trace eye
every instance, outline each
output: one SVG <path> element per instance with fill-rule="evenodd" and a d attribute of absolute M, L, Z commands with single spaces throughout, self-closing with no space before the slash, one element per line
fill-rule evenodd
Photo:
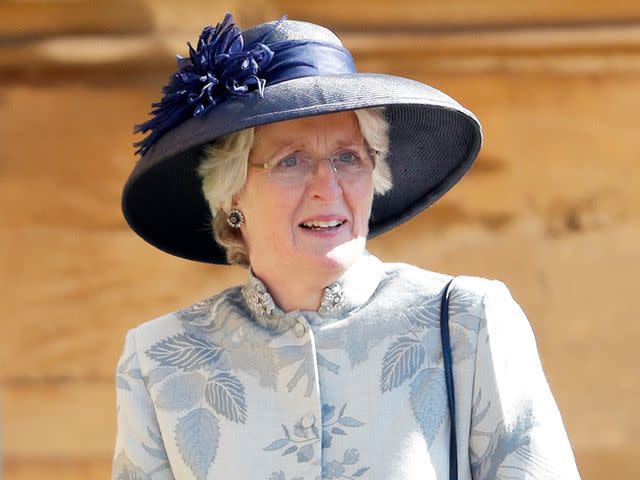
<path fill-rule="evenodd" d="M 297 152 L 286 157 L 279 161 L 276 165 L 277 168 L 282 168 L 284 169 L 293 167 L 297 166 L 300 162 Z"/>
<path fill-rule="evenodd" d="M 334 157 L 341 164 L 346 166 L 349 165 L 358 165 L 362 162 L 359 156 L 356 152 L 349 150 L 343 150 L 336 153 Z"/>

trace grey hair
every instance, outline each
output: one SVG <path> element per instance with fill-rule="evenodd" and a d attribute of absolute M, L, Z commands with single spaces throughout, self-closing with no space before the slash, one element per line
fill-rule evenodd
<path fill-rule="evenodd" d="M 249 155 L 254 143 L 254 127 L 223 136 L 205 148 L 203 157 L 197 170 L 202 180 L 202 188 L 204 196 L 208 203 L 213 217 L 212 226 L 215 241 L 225 249 L 228 263 L 245 266 L 249 265 L 248 254 L 240 230 L 231 228 L 227 222 L 227 216 L 232 207 L 233 196 L 241 190 L 246 181 Z M 384 107 L 356 110 L 355 111 L 363 138 L 371 148 L 379 152 L 373 174 L 373 187 L 374 195 L 382 195 L 392 188 L 391 172 L 386 159 L 389 147 L 389 125 L 384 116 Z"/>

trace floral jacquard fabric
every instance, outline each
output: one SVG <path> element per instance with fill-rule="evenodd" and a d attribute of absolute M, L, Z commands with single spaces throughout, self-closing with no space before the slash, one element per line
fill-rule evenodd
<path fill-rule="evenodd" d="M 450 277 L 402 264 L 385 264 L 366 252 L 339 280 L 326 288 L 318 311 L 283 311 L 272 299 L 264 284 L 249 271 L 249 282 L 139 326 L 128 333 L 116 373 L 118 427 L 112 474 L 113 480 L 160 479 L 210 480 L 224 478 L 278 480 L 334 479 L 403 480 L 448 479 L 450 416 L 448 412 L 439 325 L 441 292 Z M 579 477 L 561 418 L 541 367 L 535 341 L 526 317 L 503 283 L 475 277 L 457 277 L 450 299 L 450 327 L 456 395 L 459 479 L 575 479 Z"/>

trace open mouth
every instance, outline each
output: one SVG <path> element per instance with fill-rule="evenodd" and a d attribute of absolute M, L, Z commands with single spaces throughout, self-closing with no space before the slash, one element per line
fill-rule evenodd
<path fill-rule="evenodd" d="M 345 223 L 345 220 L 338 220 L 324 221 L 313 220 L 305 222 L 298 224 L 302 228 L 312 230 L 322 230 L 324 231 L 337 229 L 338 228 Z"/>

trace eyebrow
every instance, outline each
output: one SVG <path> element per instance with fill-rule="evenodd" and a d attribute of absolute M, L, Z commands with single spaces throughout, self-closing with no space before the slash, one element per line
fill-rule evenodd
<path fill-rule="evenodd" d="M 284 151 L 289 149 L 294 146 L 299 145 L 299 147 L 292 148 L 292 151 L 304 150 L 308 148 L 294 139 L 279 147 L 272 153 L 267 155 L 269 159 L 277 158 L 282 155 Z M 358 145 L 357 141 L 355 139 L 347 141 L 341 141 L 337 142 L 336 146 L 332 150 L 334 151 L 338 149 L 354 145 Z M 363 138 L 363 144 L 367 144 L 366 143 Z"/>

